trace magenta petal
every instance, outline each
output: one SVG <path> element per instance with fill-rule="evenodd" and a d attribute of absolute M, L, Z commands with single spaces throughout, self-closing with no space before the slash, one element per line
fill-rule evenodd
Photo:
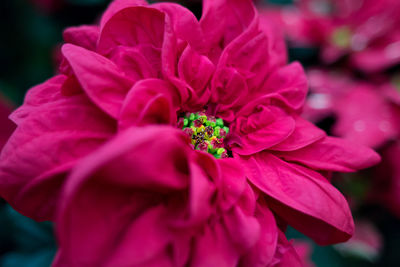
<path fill-rule="evenodd" d="M 2 197 L 8 200 L 18 210 L 22 213 L 36 219 L 51 219 L 58 197 L 58 191 L 63 180 L 64 173 L 79 159 L 95 149 L 111 136 L 115 129 L 114 123 L 91 103 L 84 95 L 80 95 L 62 99 L 58 99 L 53 102 L 44 103 L 40 106 L 34 108 L 29 115 L 19 122 L 19 126 L 10 138 L 1 155 L 0 165 L 1 181 L 0 189 Z M 36 88 L 31 96 L 38 95 L 46 90 L 42 88 Z M 27 100 L 27 108 L 32 108 L 34 101 L 29 101 Z M 42 194 L 44 189 L 49 194 Z"/>
<path fill-rule="evenodd" d="M 98 52 L 103 55 L 109 55 L 113 49 L 119 46 L 136 47 L 134 46 L 146 44 L 154 46 L 156 48 L 161 48 L 162 46 L 164 34 L 164 26 L 165 14 L 154 8 L 139 6 L 135 6 L 122 9 L 113 15 L 102 28 L 100 38 L 98 44 Z"/>
<path fill-rule="evenodd" d="M 220 175 L 217 169 L 215 159 L 207 154 L 200 152 L 195 152 L 193 158 L 190 162 L 190 174 L 188 208 L 189 208 L 186 220 L 182 223 L 186 226 L 200 225 L 207 220 L 212 211 L 212 202 L 211 200 L 216 190 L 215 185 L 211 181 L 212 178 L 216 178 Z"/>
<path fill-rule="evenodd" d="M 65 75 L 58 75 L 32 88 L 27 92 L 24 100 L 24 104 L 13 112 L 10 116 L 11 120 L 18 125 L 24 121 L 27 117 L 34 113 L 34 109 L 39 107 L 47 103 L 52 103 L 62 99 L 63 97 L 61 94 L 61 87 L 67 78 Z"/>
<path fill-rule="evenodd" d="M 158 217 L 162 211 L 155 209 L 145 215 L 144 211 L 164 201 L 168 193 L 175 193 L 187 187 L 189 171 L 186 153 L 188 148 L 182 132 L 167 126 L 160 127 L 153 126 L 128 129 L 81 161 L 72 172 L 65 187 L 62 203 L 58 218 L 57 232 L 64 257 L 71 263 L 78 265 L 86 264 L 96 266 L 106 261 L 124 236 L 129 235 L 129 231 L 137 232 L 147 220 L 151 221 L 154 227 L 161 227 L 141 234 L 147 244 L 154 242 L 159 246 L 166 242 L 167 235 L 165 235 L 166 220 Z M 147 246 L 148 250 L 132 260 L 139 263 L 157 252 L 159 247 L 154 247 L 154 252 Z M 119 253 L 126 255 L 125 251 L 128 247 L 121 246 Z M 125 242 L 137 242 L 133 239 Z M 162 236 L 156 236 L 162 232 Z"/>
<path fill-rule="evenodd" d="M 224 226 L 221 222 L 217 221 L 212 227 L 205 227 L 203 234 L 197 237 L 195 241 L 194 249 L 191 261 L 191 266 L 196 267 L 210 266 L 233 267 L 237 266 L 239 259 L 239 255 L 236 248 L 232 242 L 227 231 Z"/>
<path fill-rule="evenodd" d="M 249 104 L 248 106 L 254 106 L 254 112 L 250 114 L 247 118 L 240 116 L 232 127 L 232 132 L 240 137 L 240 144 L 233 144 L 231 148 L 233 152 L 243 155 L 250 155 L 262 151 L 278 144 L 290 136 L 295 128 L 295 122 L 293 118 L 278 108 L 272 106 L 266 107 L 268 106 Z"/>
<path fill-rule="evenodd" d="M 261 226 L 261 231 L 259 240 L 257 242 L 245 256 L 242 260 L 244 266 L 249 266 L 258 267 L 269 266 L 274 256 L 278 239 L 278 230 L 274 216 L 265 203 L 258 204 L 255 216 L 259 222 Z"/>
<path fill-rule="evenodd" d="M 132 81 L 128 79 L 114 63 L 98 54 L 77 46 L 66 44 L 62 48 L 62 52 L 70 64 L 79 82 L 89 98 L 108 114 L 114 118 L 117 118 L 126 94 L 132 85 Z"/>
<path fill-rule="evenodd" d="M 159 49 L 157 49 L 150 45 L 138 45 L 140 46 L 133 47 L 119 46 L 114 49 L 109 58 L 121 69 L 124 70 L 125 74 L 130 78 L 135 81 L 143 79 L 152 78 L 156 78 L 160 76 L 159 70 L 161 66 L 161 57 Z"/>
<path fill-rule="evenodd" d="M 218 160 L 221 171 L 221 184 L 220 188 L 221 194 L 221 199 L 219 202 L 223 210 L 227 210 L 233 206 L 238 201 L 245 189 L 246 182 L 246 178 L 243 171 L 241 166 L 237 162 L 236 160 L 232 159 L 222 159 Z"/>
<path fill-rule="evenodd" d="M 104 26 L 112 16 L 121 10 L 126 8 L 138 6 L 146 6 L 148 1 L 144 0 L 114 0 L 108 7 L 103 14 L 100 23 L 102 29 Z"/>
<path fill-rule="evenodd" d="M 166 21 L 174 32 L 177 38 L 186 41 L 194 49 L 199 52 L 204 52 L 204 35 L 199 23 L 197 19 L 191 11 L 181 5 L 173 3 L 156 3 L 151 6 L 163 12 L 167 15 L 168 19 Z"/>
<path fill-rule="evenodd" d="M 161 205 L 149 209 L 124 229 L 125 232 L 112 252 L 110 258 L 106 261 L 105 266 L 122 266 L 126 265 L 135 266 L 139 265 L 146 266 L 162 251 L 166 251 L 168 242 L 172 239 L 170 232 L 168 230 L 168 226 L 163 219 L 167 210 Z"/>
<path fill-rule="evenodd" d="M 86 26 L 73 27 L 67 28 L 63 33 L 63 39 L 64 39 L 66 43 L 70 43 L 93 51 L 96 49 L 97 43 L 99 36 L 99 27 L 97 26 L 90 26 L 84 25 Z"/>
<path fill-rule="evenodd" d="M 198 53 L 189 46 L 187 46 L 183 52 L 178 64 L 178 69 L 179 77 L 192 87 L 198 96 L 202 95 L 211 78 L 214 73 L 215 67 L 213 63 L 205 56 Z"/>
<path fill-rule="evenodd" d="M 303 148 L 297 150 L 278 153 L 274 153 L 287 161 L 294 161 L 318 170 L 338 171 L 345 172 L 351 172 L 370 167 L 376 164 L 380 161 L 380 156 L 371 149 L 339 138 L 329 137 L 325 137 L 325 138 Z"/>
<path fill-rule="evenodd" d="M 274 266 L 279 267 L 304 267 L 302 262 L 296 251 L 292 245 L 286 238 L 284 234 L 279 229 L 279 237 L 278 241 L 277 252 L 275 256 L 276 258 L 277 264 L 274 264 Z"/>
<path fill-rule="evenodd" d="M 85 160 L 80 162 L 80 168 L 77 168 L 75 175 L 85 178 L 88 173 L 98 172 L 109 179 L 115 184 L 121 184 L 127 187 L 131 187 L 155 190 L 166 190 L 181 189 L 187 186 L 188 165 L 186 153 L 188 148 L 186 135 L 180 130 L 167 126 L 148 126 L 146 127 L 133 127 L 123 131 L 112 140 L 100 148 L 97 152 L 90 155 Z M 132 177 L 132 173 L 138 174 L 134 180 Z M 162 177 L 159 173 L 163 173 Z"/>
<path fill-rule="evenodd" d="M 153 79 L 145 79 L 147 80 L 142 80 L 136 83 L 129 92 L 123 104 L 119 118 L 119 125 L 120 129 L 125 129 L 135 125 L 158 124 L 175 124 L 177 120 L 176 117 L 176 109 L 177 111 L 176 102 L 176 94 L 173 87 L 163 80 Z"/>
<path fill-rule="evenodd" d="M 295 122 L 296 126 L 292 134 L 286 139 L 277 145 L 270 148 L 271 150 L 284 151 L 289 151 L 296 150 L 311 144 L 325 137 L 326 133 L 325 132 L 306 120 L 305 120 L 298 116 L 295 116 Z"/>
<path fill-rule="evenodd" d="M 276 96 L 271 96 L 281 102 L 287 107 L 294 110 L 300 110 L 304 104 L 305 99 L 307 94 L 308 85 L 306 76 L 302 67 L 297 61 L 284 67 L 279 68 L 268 77 L 263 88 L 263 92 L 269 94 L 276 94 Z"/>
<path fill-rule="evenodd" d="M 345 241 L 350 238 L 354 230 L 354 226 L 350 210 L 346 200 L 341 193 L 328 182 L 323 176 L 318 173 L 297 165 L 285 162 L 267 152 L 263 152 L 252 156 L 244 157 L 240 157 L 242 164 L 245 168 L 248 178 L 255 186 L 269 196 L 268 201 L 269 205 L 279 216 L 287 221 L 291 225 L 315 240 L 319 244 L 328 244 Z"/>
<path fill-rule="evenodd" d="M 223 68 L 219 68 L 215 73 L 211 83 L 211 101 L 217 105 L 218 105 L 219 109 L 225 110 L 235 105 L 238 101 L 243 100 L 248 93 L 248 89 L 245 78 L 235 69 L 228 67 Z"/>
<path fill-rule="evenodd" d="M 210 51 L 214 58 L 234 39 L 239 35 L 245 31 L 245 30 L 255 18 L 255 8 L 250 0 L 235 0 L 231 1 L 225 0 L 206 0 L 203 4 L 203 14 L 200 23 L 203 30 L 207 34 L 205 35 L 207 46 L 215 51 Z M 219 47 L 219 51 L 215 50 Z"/>

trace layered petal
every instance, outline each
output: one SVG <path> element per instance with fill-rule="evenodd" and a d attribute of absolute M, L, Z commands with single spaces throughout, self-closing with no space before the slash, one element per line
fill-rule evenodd
<path fill-rule="evenodd" d="M 354 226 L 350 210 L 346 201 L 341 193 L 330 184 L 323 176 L 318 173 L 298 165 L 287 163 L 272 155 L 267 152 L 263 152 L 252 156 L 240 156 L 239 159 L 250 181 L 267 196 L 268 204 L 273 211 L 295 228 L 312 238 L 319 244 L 329 244 L 337 242 L 342 242 L 350 238 L 354 230 Z"/>
<path fill-rule="evenodd" d="M 290 162 L 297 162 L 317 170 L 322 170 L 346 172 L 351 172 L 370 167 L 376 164 L 380 161 L 380 157 L 376 152 L 371 149 L 339 138 L 331 137 L 326 137 L 306 147 L 298 149 L 298 150 L 276 153 L 276 155 Z"/>
<path fill-rule="evenodd" d="M 262 99 L 258 99 L 253 103 L 248 104 L 239 114 L 235 123 L 231 126 L 232 132 L 239 137 L 237 141 L 232 141 L 236 143 L 231 144 L 231 148 L 233 152 L 243 155 L 250 155 L 262 151 L 280 143 L 290 136 L 294 130 L 295 126 L 295 122 L 293 118 L 280 109 L 273 106 L 266 106 L 261 104 L 257 105 L 256 103 L 262 101 Z M 250 111 L 247 116 L 245 114 Z M 239 115 L 243 113 L 243 117 Z"/>
<path fill-rule="evenodd" d="M 18 123 L 18 127 L 2 151 L 0 169 L 2 179 L 0 187 L 2 197 L 8 200 L 17 210 L 26 215 L 39 220 L 51 219 L 58 198 L 59 190 L 66 172 L 71 168 L 74 163 L 100 145 L 112 135 L 115 130 L 115 123 L 94 106 L 83 94 L 65 98 L 54 97 L 57 93 L 52 91 L 56 89 L 52 79 L 46 84 L 33 88 L 26 98 L 26 104 L 16 111 L 14 118 Z M 43 194 L 44 189 L 49 194 Z M 46 95 L 47 99 L 41 98 Z"/>
<path fill-rule="evenodd" d="M 63 256 L 73 266 L 85 264 L 96 265 L 104 262 L 117 263 L 124 258 L 133 264 L 140 264 L 148 261 L 164 249 L 166 242 L 170 240 L 166 232 L 162 233 L 167 225 L 164 220 L 160 220 L 160 216 L 169 216 L 165 212 L 165 206 L 160 204 L 168 192 L 174 192 L 187 186 L 188 167 L 185 152 L 187 148 L 182 133 L 169 127 L 131 128 L 119 135 L 98 151 L 80 162 L 71 175 L 65 188 L 62 209 L 60 210 L 57 230 L 59 238 Z M 154 230 L 145 234 L 141 229 L 151 224 Z M 130 254 L 126 252 L 133 246 L 138 254 Z M 137 232 L 141 233 L 141 239 L 131 237 Z M 159 134 L 163 134 L 163 139 L 158 138 Z"/>
<path fill-rule="evenodd" d="M 129 89 L 134 82 L 127 77 L 123 73 L 114 63 L 98 54 L 80 47 L 69 44 L 67 44 L 62 47 L 63 54 L 68 61 L 77 79 L 85 92 L 94 103 L 113 118 L 117 118 L 121 108 L 124 99 Z"/>
<path fill-rule="evenodd" d="M 137 82 L 129 92 L 124 101 L 119 118 L 119 129 L 125 129 L 135 125 L 160 124 L 166 124 L 175 125 L 177 120 L 176 115 L 178 108 L 179 101 L 177 93 L 173 87 L 165 81 L 156 79 L 148 79 Z"/>
<path fill-rule="evenodd" d="M 99 28 L 98 26 L 88 25 L 83 25 L 85 26 L 71 27 L 66 29 L 63 33 L 63 38 L 66 43 L 70 43 L 93 51 L 96 49 L 97 43 L 99 36 Z"/>

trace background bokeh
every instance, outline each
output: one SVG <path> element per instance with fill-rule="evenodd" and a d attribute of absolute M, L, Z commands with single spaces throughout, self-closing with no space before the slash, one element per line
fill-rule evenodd
<path fill-rule="evenodd" d="M 1 105 L 5 107 L 0 116 L 4 114 L 22 103 L 24 95 L 29 88 L 53 76 L 59 60 L 59 48 L 62 41 L 62 32 L 65 27 L 92 23 L 96 21 L 110 0 L 0 0 L 0 95 Z M 300 242 L 299 253 L 306 258 L 310 258 L 315 266 L 400 266 L 400 220 L 384 207 L 375 203 L 363 202 L 365 193 L 371 186 L 371 170 L 367 170 L 360 173 L 335 177 L 333 181 L 345 195 L 351 196 L 351 200 L 359 203 L 354 211 L 354 216 L 368 225 L 367 230 L 360 233 L 360 237 L 372 235 L 377 238 L 382 248 L 375 251 L 369 251 L 350 243 L 346 246 L 337 246 L 319 247 L 290 227 L 287 232 L 287 237 L 307 242 Z M 0 266 L 49 266 L 56 252 L 56 244 L 51 223 L 37 223 L 19 214 L 4 202 L 0 200 Z M 290 46 L 289 51 L 290 60 L 300 60 L 305 66 L 318 65 L 318 48 Z M 201 1 L 179 1 L 193 11 L 198 17 L 201 13 Z M 319 126 L 329 131 L 334 119 L 328 118 L 319 122 Z M 276 0 L 268 2 L 277 5 L 292 5 L 292 0 Z M 5 132 L 10 126 L 4 120 L 0 120 L 0 129 Z M 358 79 L 364 79 L 363 75 L 358 75 Z"/>

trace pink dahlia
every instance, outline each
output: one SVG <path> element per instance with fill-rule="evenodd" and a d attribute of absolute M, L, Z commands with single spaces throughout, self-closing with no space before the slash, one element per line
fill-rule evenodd
<path fill-rule="evenodd" d="M 321 58 L 326 63 L 331 63 L 348 54 L 351 66 L 366 72 L 376 72 L 398 64 L 400 60 L 400 20 L 398 15 L 400 10 L 400 2 L 396 0 L 384 0 L 380 1 L 368 0 L 303 0 L 298 2 L 294 8 L 285 8 L 275 13 L 278 20 L 283 24 L 289 39 L 299 45 L 316 46 L 321 47 Z"/>
<path fill-rule="evenodd" d="M 344 197 L 325 178 L 333 171 L 350 172 L 376 164 L 380 157 L 370 149 L 332 137 L 299 116 L 307 93 L 307 82 L 302 67 L 297 63 L 286 65 L 285 47 L 275 28 L 266 23 L 260 24 L 256 10 L 250 0 L 222 0 L 204 1 L 202 18 L 198 21 L 194 15 L 180 5 L 165 3 L 149 5 L 144 1 L 113 1 L 102 17 L 100 25 L 75 27 L 65 31 L 64 38 L 67 43 L 61 48 L 64 58 L 59 75 L 32 89 L 27 94 L 24 105 L 14 112 L 11 117 L 18 127 L 1 153 L 0 180 L 0 194 L 19 211 L 38 220 L 55 220 L 60 248 L 54 266 L 188 266 L 261 266 L 272 265 L 295 266 L 299 264 L 299 258 L 283 233 L 288 223 L 320 244 L 329 244 L 349 240 L 354 229 L 351 213 Z"/>

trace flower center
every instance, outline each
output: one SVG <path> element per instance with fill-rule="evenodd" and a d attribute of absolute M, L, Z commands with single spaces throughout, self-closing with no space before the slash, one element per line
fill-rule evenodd
<path fill-rule="evenodd" d="M 224 142 L 224 138 L 228 135 L 229 131 L 228 127 L 224 125 L 224 121 L 220 118 L 216 118 L 213 116 L 208 116 L 203 112 L 199 112 L 195 113 L 186 113 L 185 116 L 179 118 L 178 123 L 178 127 L 182 129 L 191 139 L 191 143 L 194 149 L 210 153 L 216 158 L 225 158 L 229 157 Z"/>

